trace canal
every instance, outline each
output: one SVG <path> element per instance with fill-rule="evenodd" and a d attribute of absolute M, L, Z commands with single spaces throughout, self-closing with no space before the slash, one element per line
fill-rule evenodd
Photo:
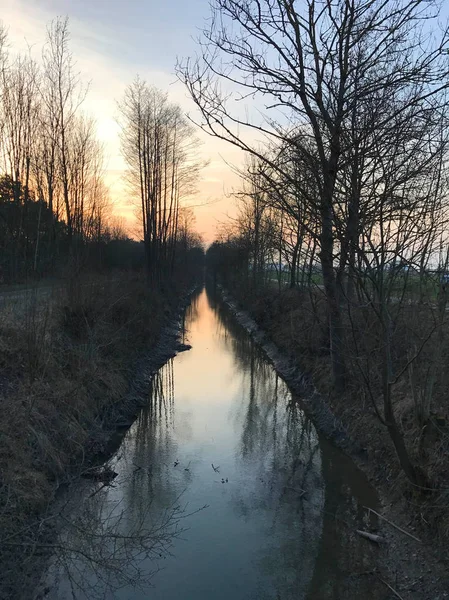
<path fill-rule="evenodd" d="M 49 571 L 50 591 L 47 598 L 118 598 L 122 600 L 212 600 L 287 600 L 385 597 L 368 574 L 372 568 L 374 547 L 356 534 L 356 530 L 370 527 L 365 506 L 377 507 L 376 493 L 353 463 L 319 434 L 302 411 L 300 399 L 294 397 L 260 349 L 234 319 L 222 302 L 205 289 L 195 295 L 185 314 L 184 338 L 193 347 L 170 360 L 152 379 L 147 405 L 128 431 L 108 465 L 118 474 L 111 485 L 86 480 L 70 491 L 64 510 L 68 524 L 57 545 L 63 549 Z"/>

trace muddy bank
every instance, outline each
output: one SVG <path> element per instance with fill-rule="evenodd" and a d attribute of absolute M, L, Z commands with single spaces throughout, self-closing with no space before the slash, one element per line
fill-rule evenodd
<path fill-rule="evenodd" d="M 3 509 L 0 513 L 0 598 L 31 598 L 60 525 L 57 503 L 67 484 L 106 461 L 148 398 L 148 387 L 153 373 L 172 356 L 186 348 L 181 344 L 182 316 L 194 290 L 182 291 L 180 286 L 169 286 L 165 292 L 147 290 L 144 281 L 116 280 L 109 286 L 95 287 L 81 286 L 82 297 L 59 296 L 53 300 L 51 317 L 37 320 L 36 346 L 30 346 L 29 324 L 22 322 L 0 321 L 0 342 L 8 351 L 3 357 L 5 379 L 8 383 L 0 397 L 5 417 L 0 427 L 0 499 Z"/>
<path fill-rule="evenodd" d="M 202 289 L 202 285 L 195 285 L 182 295 L 178 303 L 168 315 L 162 327 L 156 343 L 143 351 L 133 365 L 128 378 L 129 388 L 119 404 L 105 414 L 101 432 L 95 432 L 89 443 L 91 451 L 88 461 L 91 464 L 100 464 L 106 460 L 120 443 L 123 436 L 134 421 L 142 408 L 148 403 L 148 393 L 149 385 L 153 376 L 162 366 L 179 353 L 190 350 L 190 346 L 183 343 L 184 317 L 185 311 L 194 296 Z"/>
<path fill-rule="evenodd" d="M 375 559 L 370 570 L 363 573 L 354 573 L 354 577 L 374 577 L 385 584 L 385 598 L 398 597 L 413 600 L 442 600 L 449 597 L 449 555 L 447 546 L 436 541 L 428 526 L 410 510 L 410 504 L 417 499 L 405 500 L 396 481 L 389 477 L 384 464 L 367 452 L 364 441 L 351 435 L 351 424 L 337 415 L 328 399 L 318 391 L 310 377 L 304 374 L 298 361 L 275 344 L 268 333 L 259 326 L 250 313 L 239 305 L 227 290 L 220 288 L 220 293 L 230 312 L 264 350 L 279 374 L 286 382 L 316 426 L 325 436 L 352 458 L 376 488 L 382 505 L 380 513 L 393 524 L 381 519 L 378 523 L 378 528 L 372 532 L 382 537 L 382 543 L 376 546 Z M 405 531 L 400 531 L 391 524 L 397 525 Z M 419 516 L 419 504 L 416 504 L 416 511 Z"/>

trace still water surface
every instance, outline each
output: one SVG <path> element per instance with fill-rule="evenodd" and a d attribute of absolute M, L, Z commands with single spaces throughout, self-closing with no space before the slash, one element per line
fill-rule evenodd
<path fill-rule="evenodd" d="M 64 567 L 53 567 L 51 598 L 118 598 L 122 600 L 206 600 L 300 600 L 354 597 L 381 598 L 363 573 L 372 567 L 371 545 L 355 535 L 355 529 L 368 527 L 363 506 L 376 506 L 376 497 L 371 487 L 352 463 L 319 435 L 261 351 L 220 302 L 204 290 L 194 298 L 185 315 L 185 338 L 193 347 L 166 364 L 152 380 L 149 404 L 126 434 L 111 463 L 118 476 L 110 488 L 89 481 L 72 495 L 71 522 L 76 524 L 65 535 L 64 544 L 77 549 L 80 539 L 92 545 L 64 558 Z M 145 553 L 145 536 L 152 530 L 156 544 Z M 151 586 L 141 580 L 152 571 Z"/>

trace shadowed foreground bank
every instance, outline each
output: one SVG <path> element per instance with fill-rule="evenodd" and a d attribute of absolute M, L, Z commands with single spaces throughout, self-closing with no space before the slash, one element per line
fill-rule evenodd
<path fill-rule="evenodd" d="M 0 309 L 0 339 L 1 351 L 0 405 L 2 416 L 0 427 L 0 541 L 1 598 L 30 598 L 41 567 L 54 541 L 59 515 L 55 513 L 54 500 L 59 490 L 79 475 L 87 474 L 98 458 L 108 453 L 111 437 L 118 427 L 129 426 L 142 400 L 138 393 L 128 394 L 130 382 L 137 383 L 136 366 L 158 341 L 163 327 L 173 319 L 181 299 L 195 280 L 196 272 L 186 268 L 183 275 L 156 286 L 149 286 L 147 278 L 138 274 L 112 273 L 84 277 L 58 286 L 27 291 L 3 300 Z"/>

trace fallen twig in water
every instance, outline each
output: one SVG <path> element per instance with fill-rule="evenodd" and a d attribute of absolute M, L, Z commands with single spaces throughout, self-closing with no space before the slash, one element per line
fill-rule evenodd
<path fill-rule="evenodd" d="M 406 531 L 383 516 L 370 507 L 363 507 L 369 511 L 370 511 L 383 520 L 399 531 L 413 539 L 421 544 L 421 540 L 412 534 Z"/>
<path fill-rule="evenodd" d="M 387 582 L 379 576 L 377 574 L 378 579 L 385 585 L 386 585 L 395 596 L 401 600 L 404 600 L 404 598 Z"/>
<path fill-rule="evenodd" d="M 295 492 L 299 494 L 299 497 L 301 497 L 305 495 L 306 493 L 306 491 L 300 488 L 294 488 L 289 486 L 285 486 L 287 487 L 285 488 Z"/>
<path fill-rule="evenodd" d="M 100 487 L 92 493 L 89 495 L 89 499 L 93 497 L 103 489 L 106 487 L 116 487 L 109 483 L 103 483 L 101 487 Z"/>
<path fill-rule="evenodd" d="M 384 542 L 385 540 L 384 538 L 378 535 L 374 534 L 364 531 L 360 530 L 356 530 L 356 533 L 362 537 L 372 542 L 379 544 Z"/>

